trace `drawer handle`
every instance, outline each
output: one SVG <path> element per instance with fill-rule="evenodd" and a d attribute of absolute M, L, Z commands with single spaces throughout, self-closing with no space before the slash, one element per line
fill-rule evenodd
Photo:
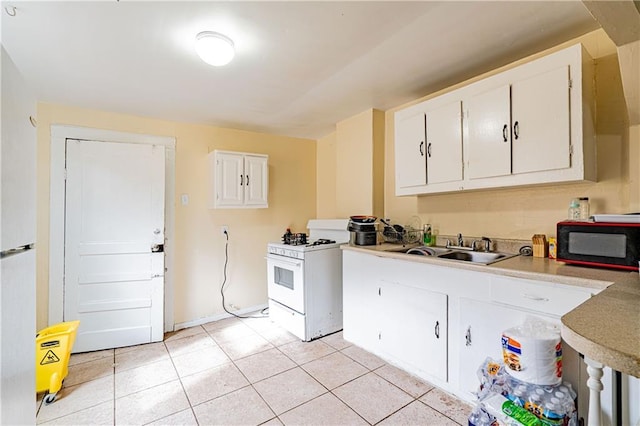
<path fill-rule="evenodd" d="M 536 301 L 541 301 L 546 302 L 550 300 L 547 298 L 529 294 L 524 293 L 523 296 L 528 299 Z"/>
<path fill-rule="evenodd" d="M 437 339 L 439 339 L 439 321 L 436 321 L 435 326 L 434 332 Z"/>

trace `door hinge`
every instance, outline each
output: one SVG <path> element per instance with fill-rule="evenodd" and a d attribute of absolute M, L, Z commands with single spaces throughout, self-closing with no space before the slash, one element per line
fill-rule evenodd
<path fill-rule="evenodd" d="M 569 78 L 568 85 L 569 83 L 569 89 L 572 89 L 573 85 L 573 81 L 572 78 Z"/>
<path fill-rule="evenodd" d="M 64 172 L 64 179 L 66 182 L 67 178 L 67 170 L 65 167 Z"/>
<path fill-rule="evenodd" d="M 574 146 L 571 144 L 570 143 L 569 150 L 569 155 L 572 156 L 574 152 Z"/>

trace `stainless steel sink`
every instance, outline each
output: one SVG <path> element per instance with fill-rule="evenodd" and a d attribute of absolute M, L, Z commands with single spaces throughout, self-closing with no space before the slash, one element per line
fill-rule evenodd
<path fill-rule="evenodd" d="M 400 247 L 387 250 L 388 251 L 408 254 L 413 255 L 431 256 L 443 259 L 487 265 L 516 256 L 515 254 L 511 254 L 492 252 L 482 252 L 452 249 L 448 248 L 428 246 L 418 246 L 413 248 Z"/>
<path fill-rule="evenodd" d="M 455 250 L 448 253 L 438 255 L 439 258 L 456 260 L 461 261 L 483 264 L 489 264 L 515 256 L 513 255 L 502 253 L 481 252 L 469 251 L 459 251 Z"/>

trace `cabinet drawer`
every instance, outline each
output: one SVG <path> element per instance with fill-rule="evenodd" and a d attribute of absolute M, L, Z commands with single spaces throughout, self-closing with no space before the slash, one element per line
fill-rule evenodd
<path fill-rule="evenodd" d="M 560 287 L 556 284 L 552 284 L 504 277 L 496 277 L 492 279 L 491 296 L 492 300 L 496 302 L 532 310 L 557 316 L 561 316 L 573 309 L 591 297 L 591 293 L 587 291 Z"/>
<path fill-rule="evenodd" d="M 278 325 L 301 339 L 301 340 L 307 341 L 305 322 L 305 316 L 278 303 L 270 299 L 269 300 L 269 318 Z"/>

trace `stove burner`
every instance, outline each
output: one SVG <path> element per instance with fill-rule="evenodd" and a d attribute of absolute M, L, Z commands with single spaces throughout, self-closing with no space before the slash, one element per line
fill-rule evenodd
<path fill-rule="evenodd" d="M 307 247 L 316 246 L 318 245 L 333 244 L 337 241 L 334 240 L 326 239 L 319 239 L 307 245 Z"/>
<path fill-rule="evenodd" d="M 284 233 L 282 240 L 284 244 L 289 245 L 306 245 L 307 243 L 307 237 L 306 233 L 297 233 L 293 234 L 288 231 L 285 235 Z"/>

